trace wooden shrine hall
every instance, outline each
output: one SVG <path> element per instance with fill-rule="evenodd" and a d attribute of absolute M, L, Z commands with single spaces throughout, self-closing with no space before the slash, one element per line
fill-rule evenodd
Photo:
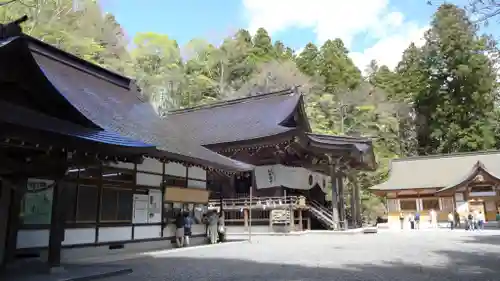
<path fill-rule="evenodd" d="M 431 209 L 436 212 L 437 222 L 447 224 L 449 212 L 457 212 L 461 221 L 465 222 L 469 213 L 482 213 L 487 222 L 492 222 L 497 229 L 496 215 L 500 210 L 500 151 L 485 151 L 481 152 L 460 153 L 425 156 L 419 156 L 392 160 L 388 180 L 371 188 L 373 193 L 386 198 L 388 211 L 388 223 L 390 228 L 401 228 L 400 214 L 403 214 L 405 218 L 418 212 L 421 216 L 421 224 L 422 228 L 429 227 Z M 404 228 L 410 228 L 406 221 L 402 223 Z"/>
<path fill-rule="evenodd" d="M 253 166 L 218 154 L 169 130 L 147 101 L 143 100 L 135 83 L 129 79 L 76 57 L 22 33 L 17 22 L 0 26 L 0 167 L 0 266 L 22 258 L 44 259 L 52 267 L 73 259 L 129 250 L 164 248 L 171 244 L 175 232 L 174 219 L 180 212 L 189 211 L 198 223 L 193 226 L 193 243 L 202 243 L 206 236 L 201 217 L 206 210 L 209 195 L 206 187 L 207 171 L 222 173 L 241 173 L 253 170 Z"/>
<path fill-rule="evenodd" d="M 167 130 L 177 130 L 199 144 L 227 157 L 248 163 L 256 166 L 254 179 L 247 174 L 228 177 L 217 173 L 209 173 L 209 186 L 212 206 L 223 209 L 227 225 L 234 224 L 237 232 L 248 230 L 248 223 L 251 218 L 255 227 L 262 231 L 273 230 L 267 226 L 272 225 L 273 209 L 287 208 L 296 210 L 287 214 L 293 229 L 311 228 L 311 219 L 323 227 L 337 229 L 347 227 L 343 184 L 345 175 L 350 169 L 365 170 L 375 170 L 376 164 L 371 139 L 356 137 L 313 134 L 305 112 L 304 97 L 295 89 L 286 90 L 231 100 L 169 112 L 167 116 Z M 354 225 L 359 225 L 360 221 L 359 189 L 355 189 L 353 196 Z M 329 186 L 333 186 L 333 207 L 326 207 L 325 193 Z M 297 206 L 299 195 L 307 199 L 302 201 L 304 206 Z M 250 203 L 250 191 L 255 199 Z"/>

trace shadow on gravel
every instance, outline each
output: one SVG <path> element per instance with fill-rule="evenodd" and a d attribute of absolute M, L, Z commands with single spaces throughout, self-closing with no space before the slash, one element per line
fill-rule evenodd
<path fill-rule="evenodd" d="M 464 240 L 464 242 L 474 244 L 483 244 L 495 246 L 500 246 L 500 231 L 498 234 L 492 235 L 481 235 L 481 234 L 473 236 L 469 236 L 467 240 Z M 500 276 L 499 279 L 500 281 Z"/>
<path fill-rule="evenodd" d="M 372 281 L 406 280 L 411 281 L 430 280 L 477 281 L 500 280 L 500 269 L 499 264 L 500 260 L 497 254 L 479 254 L 457 251 L 437 252 L 443 255 L 443 259 L 449 258 L 449 265 L 440 267 L 424 266 L 417 265 L 419 261 L 397 262 L 389 262 L 383 265 L 353 264 L 342 265 L 337 267 L 334 263 L 328 267 L 318 267 L 273 263 L 261 263 L 247 260 L 211 258 L 205 257 L 194 258 L 180 257 L 152 257 L 131 261 L 126 265 L 132 267 L 134 272 L 128 276 L 105 279 L 111 281 L 149 281 L 158 280 L 167 281 L 171 280 L 182 281 L 204 281 L 208 280 L 221 281 L 250 281 L 259 280 L 282 281 L 300 281 L 304 280 L 317 281 L 327 280 L 332 281 Z"/>

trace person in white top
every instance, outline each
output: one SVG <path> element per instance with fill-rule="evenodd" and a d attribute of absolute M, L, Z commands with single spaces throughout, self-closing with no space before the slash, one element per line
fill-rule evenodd
<path fill-rule="evenodd" d="M 451 230 L 453 230 L 455 225 L 454 219 L 455 221 L 454 215 L 451 211 L 448 215 L 448 220 L 450 227 Z"/>
<path fill-rule="evenodd" d="M 435 210 L 433 209 L 431 209 L 430 213 L 431 227 L 433 228 L 437 228 L 437 214 Z"/>
<path fill-rule="evenodd" d="M 485 218 L 484 214 L 480 211 L 477 216 L 478 229 L 482 230 L 483 229 L 484 229 Z"/>

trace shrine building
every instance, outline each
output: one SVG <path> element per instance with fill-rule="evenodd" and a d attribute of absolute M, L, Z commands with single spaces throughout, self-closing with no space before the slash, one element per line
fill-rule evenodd
<path fill-rule="evenodd" d="M 287 218 L 289 228 L 298 231 L 314 228 L 345 229 L 350 225 L 357 226 L 361 223 L 359 188 L 353 190 L 352 218 L 347 219 L 344 198 L 345 193 L 344 184 L 345 174 L 353 169 L 360 170 L 374 170 L 376 165 L 372 142 L 369 138 L 317 134 L 313 133 L 305 110 L 304 97 L 296 88 L 282 91 L 267 93 L 168 112 L 166 116 L 168 130 L 179 129 L 183 136 L 222 155 L 256 166 L 253 179 L 250 173 L 229 176 L 213 170 L 208 173 L 208 189 L 210 190 L 211 206 L 224 210 L 226 224 L 229 232 L 248 233 L 250 223 L 255 232 L 273 232 L 273 210 L 288 210 L 284 213 L 280 211 L 276 213 Z M 325 202 L 325 192 L 333 186 L 333 204 Z M 303 204 L 299 204 L 299 197 L 304 197 Z M 253 198 L 250 203 L 250 192 Z"/>
<path fill-rule="evenodd" d="M 198 221 L 193 227 L 193 244 L 206 242 L 205 228 L 200 217 L 206 212 L 209 195 L 206 185 L 206 171 L 218 171 L 225 174 L 251 172 L 255 167 L 218 154 L 166 129 L 163 121 L 145 100 L 132 80 L 97 66 L 22 33 L 19 27 L 12 24 L 1 27 L 0 58 L 0 176 L 0 267 L 24 259 L 40 259 L 53 268 L 76 259 L 137 250 L 171 248 L 175 234 L 174 217 L 182 211 L 189 211 Z"/>
<path fill-rule="evenodd" d="M 449 212 L 457 211 L 460 215 L 462 220 L 471 212 L 482 212 L 488 222 L 493 222 L 500 207 L 500 195 L 499 191 L 500 177 L 500 151 L 486 151 L 485 152 L 465 153 L 414 157 L 392 160 L 388 180 L 371 188 L 373 193 L 386 198 L 388 211 L 388 222 L 391 227 L 400 228 L 399 216 L 400 212 L 406 215 L 418 212 L 422 215 L 421 223 L 425 228 L 429 223 L 429 213 L 433 208 L 438 214 L 438 222 L 446 223 Z"/>

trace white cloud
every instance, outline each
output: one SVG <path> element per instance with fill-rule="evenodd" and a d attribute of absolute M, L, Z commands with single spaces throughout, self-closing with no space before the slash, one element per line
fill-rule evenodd
<path fill-rule="evenodd" d="M 361 70 L 365 68 L 364 62 L 374 59 L 379 60 L 380 64 L 386 64 L 393 67 L 403 51 L 412 40 L 419 36 L 415 35 L 422 29 L 418 24 L 406 22 L 402 13 L 389 10 L 389 0 L 275 0 L 242 0 L 249 20 L 249 29 L 253 34 L 259 27 L 264 27 L 271 34 L 294 27 L 303 28 L 312 28 L 316 34 L 319 45 L 329 39 L 341 38 L 348 49 L 352 46 L 354 37 L 358 35 L 364 35 L 377 40 L 376 44 L 360 53 L 353 53 L 353 59 Z"/>
<path fill-rule="evenodd" d="M 372 46 L 360 52 L 354 52 L 350 53 L 351 58 L 361 71 L 364 71 L 371 60 L 375 60 L 381 65 L 385 65 L 392 69 L 397 66 L 398 63 L 401 59 L 403 51 L 413 42 L 418 46 L 421 46 L 424 42 L 423 36 L 428 27 L 420 27 L 413 23 L 404 24 L 402 30 L 397 31 L 390 35 L 382 38 L 379 40 Z"/>

